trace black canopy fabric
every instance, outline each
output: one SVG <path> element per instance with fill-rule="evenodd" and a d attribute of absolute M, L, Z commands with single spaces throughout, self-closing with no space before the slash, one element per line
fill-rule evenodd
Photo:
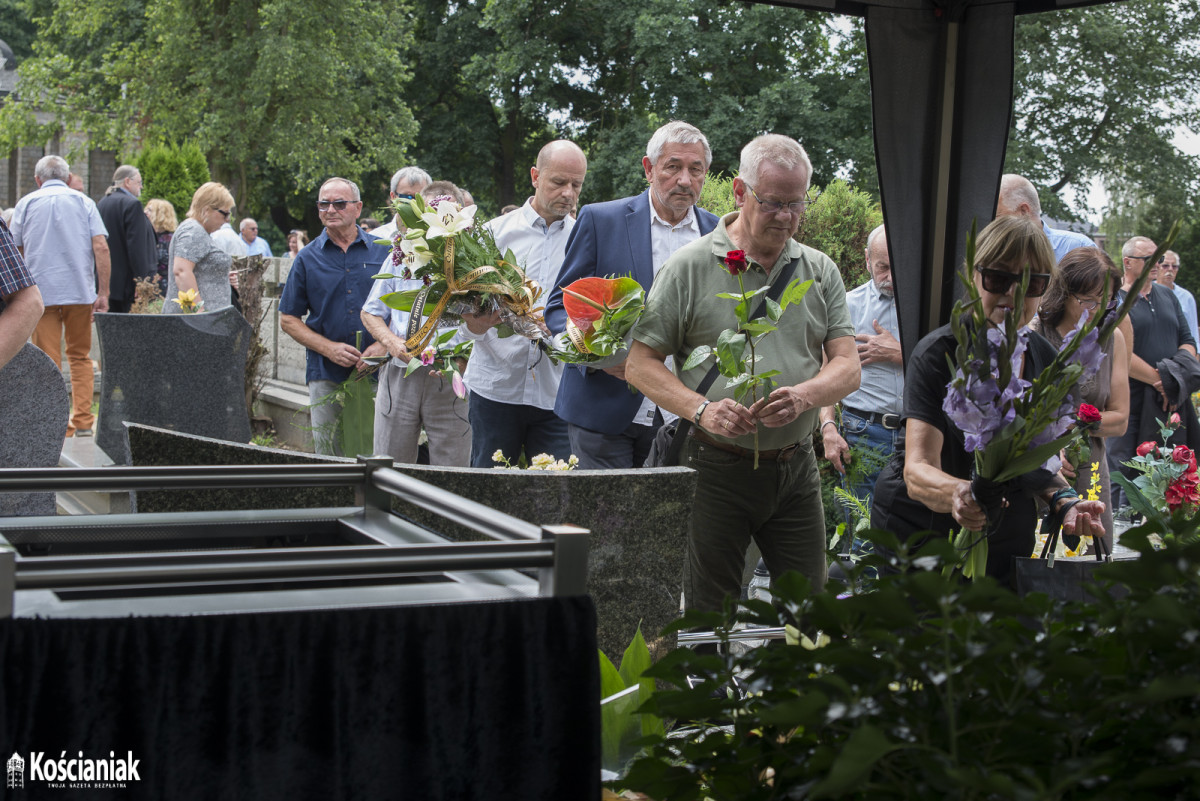
<path fill-rule="evenodd" d="M 910 354 L 922 335 L 947 322 L 957 291 L 954 274 L 964 258 L 965 235 L 974 220 L 981 228 L 993 219 L 1013 104 L 1014 16 L 1103 3 L 1114 0 L 1016 0 L 1008 3 L 991 0 L 799 0 L 792 2 L 773 0 L 775 4 L 865 17 L 876 153 L 884 215 L 894 275 L 902 346 Z"/>
<path fill-rule="evenodd" d="M 442 605 L 165 617 L 0 620 L 0 739 L 6 759 L 19 754 L 23 788 L 8 791 L 19 799 L 253 799 L 263 801 L 411 799 L 450 801 L 505 799 L 599 799 L 600 751 L 599 669 L 594 605 L 588 596 Z M 74 794 L 51 785 L 81 779 L 83 760 L 102 760 L 111 753 L 137 763 L 137 776 L 123 782 L 87 782 Z M 34 776 L 33 762 L 53 773 Z"/>

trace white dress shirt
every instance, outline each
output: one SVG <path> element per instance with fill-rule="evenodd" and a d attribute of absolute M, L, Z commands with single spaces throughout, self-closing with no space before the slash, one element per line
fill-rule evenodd
<path fill-rule="evenodd" d="M 682 220 L 674 225 L 658 216 L 651 196 L 650 211 L 651 241 L 653 270 L 656 277 L 667 259 L 683 246 L 697 239 L 701 236 L 693 205 Z M 642 404 L 634 418 L 633 422 L 640 425 L 653 425 L 656 406 L 649 398 L 644 397 Z M 664 412 L 664 422 L 671 422 L 676 416 L 668 412 Z M 673 358 L 669 355 L 664 363 L 668 369 L 673 369 Z"/>
<path fill-rule="evenodd" d="M 493 401 L 550 410 L 554 407 L 563 365 L 554 365 L 533 340 L 520 335 L 499 338 L 494 328 L 481 335 L 472 334 L 463 324 L 461 332 L 476 341 L 464 380 L 469 390 Z M 569 216 L 549 224 L 534 210 L 531 198 L 520 208 L 486 223 L 501 253 L 511 249 L 518 264 L 529 279 L 536 281 L 543 292 L 539 303 L 544 303 L 562 266 L 567 240 L 576 221 Z"/>

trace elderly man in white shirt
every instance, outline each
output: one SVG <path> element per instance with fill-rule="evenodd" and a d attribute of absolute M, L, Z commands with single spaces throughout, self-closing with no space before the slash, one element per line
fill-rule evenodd
<path fill-rule="evenodd" d="M 518 335 L 500 339 L 495 329 L 499 314 L 465 316 L 464 333 L 476 341 L 464 380 L 470 392 L 473 467 L 491 467 L 496 450 L 514 464 L 523 450 L 529 460 L 543 452 L 559 459 L 568 459 L 571 451 L 566 422 L 553 413 L 563 366 L 553 364 L 533 340 Z M 530 174 L 535 193 L 522 207 L 487 223 L 501 252 L 511 249 L 523 271 L 548 294 L 561 269 L 568 238 L 576 220 L 570 216 L 575 209 L 588 167 L 583 151 L 572 142 L 560 140 L 544 145 Z"/>
<path fill-rule="evenodd" d="M 374 423 L 374 453 L 390 455 L 397 464 L 416 464 L 418 459 L 420 433 L 423 429 L 427 436 L 430 465 L 468 467 L 471 451 L 471 432 L 466 399 L 456 395 L 451 381 L 431 369 L 422 368 L 405 375 L 410 360 L 422 354 L 408 352 L 405 346 L 411 314 L 388 307 L 381 299 L 387 294 L 420 288 L 422 280 L 396 277 L 376 280 L 360 315 L 365 328 L 377 341 L 364 352 L 364 358 L 386 353 L 392 357 L 379 370 Z M 427 182 L 421 194 L 431 204 L 436 196 L 449 195 L 461 205 L 463 199 L 460 190 L 448 181 Z M 389 258 L 381 265 L 381 272 L 396 274 L 403 269 Z M 443 347 L 452 347 L 465 339 L 460 332 Z"/>
<path fill-rule="evenodd" d="M 895 450 L 902 435 L 900 416 L 903 405 L 904 374 L 890 260 L 885 230 L 881 224 L 868 237 L 866 256 L 870 280 L 846 293 L 846 300 L 855 329 L 858 353 L 861 365 L 861 381 L 859 389 L 845 397 L 841 404 L 841 424 L 836 419 L 836 407 L 822 407 L 820 416 L 825 457 L 844 478 L 852 458 L 862 459 L 853 481 L 845 487 L 870 508 L 874 487 L 880 471 Z M 854 537 L 851 552 L 863 554 L 865 546 L 861 538 Z"/>
<path fill-rule="evenodd" d="M 15 208 L 11 226 L 12 236 L 42 294 L 44 310 L 32 336 L 33 344 L 47 353 L 58 367 L 61 363 L 64 342 L 71 380 L 72 410 L 66 432 L 68 436 L 92 436 L 95 418 L 91 411 L 94 387 L 93 365 L 88 353 L 92 343 L 92 312 L 107 312 L 111 266 L 106 230 L 96 205 L 89 197 L 68 188 L 69 164 L 57 155 L 46 155 L 35 164 L 35 178 L 40 188 L 21 198 Z"/>

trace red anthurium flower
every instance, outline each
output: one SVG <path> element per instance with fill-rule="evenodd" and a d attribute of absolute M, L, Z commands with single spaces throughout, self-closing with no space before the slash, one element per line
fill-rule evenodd
<path fill-rule="evenodd" d="M 1102 418 L 1100 411 L 1094 406 L 1086 403 L 1080 405 L 1078 411 L 1078 416 L 1079 420 L 1085 423 L 1100 423 Z"/>
<path fill-rule="evenodd" d="M 1156 450 L 1156 444 L 1152 441 L 1145 441 L 1137 447 L 1136 454 L 1139 456 L 1145 456 Z"/>
<path fill-rule="evenodd" d="M 732 250 L 727 252 L 726 256 L 723 260 L 723 264 L 731 275 L 736 276 L 744 272 L 748 269 L 748 262 L 744 250 Z"/>
<path fill-rule="evenodd" d="M 589 277 L 580 279 L 563 288 L 563 299 L 564 309 L 571 320 L 585 334 L 591 330 L 593 322 L 601 317 L 605 311 L 618 309 L 630 293 L 641 291 L 641 287 L 632 277 L 611 278 Z"/>

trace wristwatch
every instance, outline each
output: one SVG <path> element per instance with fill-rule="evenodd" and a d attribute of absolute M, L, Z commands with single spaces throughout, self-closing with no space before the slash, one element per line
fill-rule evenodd
<path fill-rule="evenodd" d="M 698 407 L 693 417 L 693 422 L 695 426 L 702 429 L 703 428 L 700 423 L 701 418 L 704 411 L 711 402 L 712 401 L 705 399 Z"/>

